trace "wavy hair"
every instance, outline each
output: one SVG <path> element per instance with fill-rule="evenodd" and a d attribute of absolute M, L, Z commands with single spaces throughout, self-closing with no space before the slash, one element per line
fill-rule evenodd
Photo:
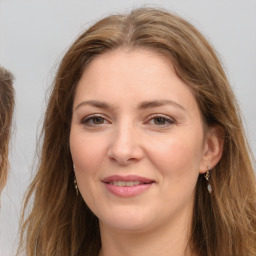
<path fill-rule="evenodd" d="M 12 119 L 14 108 L 14 92 L 13 83 L 14 77 L 9 71 L 2 67 L 0 67 L 0 194 L 3 189 L 6 183 L 8 171 L 9 164 L 8 157 L 9 144 L 11 131 Z"/>
<path fill-rule="evenodd" d="M 219 163 L 213 168 L 210 182 L 213 190 L 211 196 L 207 190 L 207 184 L 203 177 L 199 176 L 196 188 L 192 226 L 189 244 L 199 256 L 256 256 L 256 184 L 253 166 L 255 162 L 249 148 L 244 131 L 238 105 L 220 62 L 213 49 L 202 35 L 191 24 L 179 17 L 164 10 L 141 8 L 132 11 L 126 15 L 112 15 L 101 20 L 79 36 L 66 53 L 61 62 L 54 81 L 44 121 L 42 134 L 43 140 L 38 170 L 28 190 L 25 201 L 22 219 L 20 250 L 24 247 L 27 256 L 71 256 L 97 256 L 101 246 L 99 227 L 97 218 L 86 205 L 81 196 L 77 196 L 73 184 L 74 176 L 69 144 L 69 138 L 72 114 L 73 101 L 77 84 L 86 66 L 96 56 L 120 48 L 135 50 L 139 48 L 145 48 L 161 53 L 170 58 L 178 75 L 192 90 L 196 99 L 206 125 L 220 125 L 223 129 L 225 134 L 223 155 Z M 33 204 L 31 211 L 28 204 L 32 200 Z"/>

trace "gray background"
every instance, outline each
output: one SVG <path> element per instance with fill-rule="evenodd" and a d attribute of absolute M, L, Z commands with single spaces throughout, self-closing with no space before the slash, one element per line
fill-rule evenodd
<path fill-rule="evenodd" d="M 25 191 L 33 174 L 36 161 L 36 143 L 38 139 L 46 102 L 47 89 L 52 82 L 58 63 L 72 41 L 76 38 L 79 33 L 97 20 L 111 13 L 126 11 L 145 4 L 164 7 L 181 15 L 197 27 L 209 40 L 218 52 L 233 88 L 238 98 L 243 114 L 246 128 L 253 151 L 256 156 L 256 68 L 256 0 L 219 0 L 215 1 L 203 0 L 135 1 L 130 0 L 58 1 L 48 1 L 0 0 L 0 64 L 12 71 L 15 76 L 16 104 L 13 139 L 11 145 L 11 167 L 7 186 L 3 192 L 1 200 L 0 223 L 0 256 L 13 256 L 17 243 L 18 238 L 17 231 L 22 199 Z"/>

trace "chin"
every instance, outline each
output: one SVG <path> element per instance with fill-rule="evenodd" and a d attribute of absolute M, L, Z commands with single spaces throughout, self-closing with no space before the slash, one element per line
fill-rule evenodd
<path fill-rule="evenodd" d="M 103 216 L 100 220 L 100 225 L 108 226 L 110 228 L 125 232 L 140 232 L 144 231 L 149 228 L 150 224 L 151 223 L 152 223 L 154 218 L 152 214 L 145 212 L 146 211 L 141 212 L 136 209 L 130 210 L 121 210 L 121 212 L 119 208 L 119 211 L 115 210 L 113 210 L 109 216 Z"/>

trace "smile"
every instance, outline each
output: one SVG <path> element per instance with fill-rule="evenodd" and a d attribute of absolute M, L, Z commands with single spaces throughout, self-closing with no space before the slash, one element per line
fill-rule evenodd
<path fill-rule="evenodd" d="M 135 186 L 140 184 L 144 184 L 139 181 L 126 181 L 128 182 L 124 181 L 112 181 L 108 183 L 114 185 L 118 186 L 125 187 Z"/>
<path fill-rule="evenodd" d="M 116 176 L 111 176 L 103 179 L 102 181 L 105 186 L 110 193 L 116 195 L 114 196 L 123 197 L 132 197 L 137 196 L 148 190 L 148 189 L 156 182 L 152 180 L 144 177 L 129 175 L 131 176 L 124 176 L 114 175 Z"/>

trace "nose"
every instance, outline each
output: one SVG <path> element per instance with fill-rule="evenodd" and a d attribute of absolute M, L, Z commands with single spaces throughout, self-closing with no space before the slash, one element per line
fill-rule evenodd
<path fill-rule="evenodd" d="M 139 133 L 133 125 L 125 124 L 116 128 L 113 132 L 112 137 L 111 135 L 110 145 L 108 151 L 108 157 L 113 161 L 119 164 L 124 166 L 129 164 L 132 163 L 140 161 L 143 157 L 144 154 L 143 149 L 141 145 L 142 139 L 140 135 L 137 133 Z"/>

